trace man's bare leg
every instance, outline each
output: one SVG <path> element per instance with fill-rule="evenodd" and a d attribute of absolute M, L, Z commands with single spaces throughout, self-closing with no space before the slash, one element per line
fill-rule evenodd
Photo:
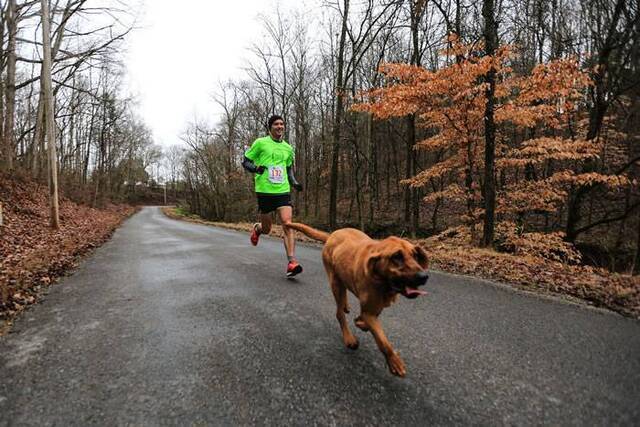
<path fill-rule="evenodd" d="M 259 239 L 260 234 L 269 234 L 271 230 L 272 219 L 270 214 L 261 214 L 259 218 L 260 222 L 254 224 L 253 229 L 250 235 L 250 241 L 253 246 L 258 245 Z"/>
<path fill-rule="evenodd" d="M 272 217 L 270 213 L 268 214 L 260 214 L 259 220 L 260 220 L 257 231 L 261 234 L 269 234 L 271 230 L 272 224 Z"/>
<path fill-rule="evenodd" d="M 283 206 L 277 209 L 280 220 L 283 227 L 284 236 L 283 238 L 286 254 L 289 260 L 295 258 L 295 241 L 294 234 L 294 230 L 285 226 L 292 221 L 292 206 Z"/>
<path fill-rule="evenodd" d="M 291 278 L 303 271 L 302 266 L 295 260 L 295 245 L 294 230 L 288 227 L 287 224 L 291 223 L 292 215 L 292 206 L 285 206 L 278 209 L 278 214 L 283 228 L 284 236 L 283 240 L 288 260 L 287 271 L 287 277 Z"/>

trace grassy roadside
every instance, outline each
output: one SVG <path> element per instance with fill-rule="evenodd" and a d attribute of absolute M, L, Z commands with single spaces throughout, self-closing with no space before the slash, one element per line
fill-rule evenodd
<path fill-rule="evenodd" d="M 173 219 L 181 220 L 201 224 L 214 226 L 245 232 L 247 233 L 247 242 L 254 223 L 232 223 L 208 221 L 203 219 L 196 215 L 192 215 L 185 212 L 182 209 L 174 207 L 163 207 L 162 210 L 165 215 Z M 275 237 L 282 238 L 284 235 L 281 225 L 273 224 L 270 236 Z M 296 237 L 296 241 L 308 242 L 317 242 L 297 232 Z"/>

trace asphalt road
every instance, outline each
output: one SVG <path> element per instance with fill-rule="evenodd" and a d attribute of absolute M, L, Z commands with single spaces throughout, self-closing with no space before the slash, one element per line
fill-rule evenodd
<path fill-rule="evenodd" d="M 389 339 L 406 362 L 408 373 L 404 380 L 391 375 L 371 336 L 353 327 L 361 346 L 356 352 L 343 348 L 334 312 L 335 307 L 321 264 L 319 248 L 300 245 L 297 254 L 306 271 L 296 280 L 284 279 L 285 259 L 280 239 L 263 238 L 255 249 L 243 233 L 167 219 L 157 208 L 146 208 L 130 219 L 70 277 L 53 287 L 43 302 L 29 310 L 16 322 L 13 332 L 0 339 L 0 425 L 376 425 L 638 425 L 640 421 L 640 323 L 617 315 L 520 293 L 471 278 L 432 272 L 427 297 L 401 301 L 383 312 L 382 321 Z"/>

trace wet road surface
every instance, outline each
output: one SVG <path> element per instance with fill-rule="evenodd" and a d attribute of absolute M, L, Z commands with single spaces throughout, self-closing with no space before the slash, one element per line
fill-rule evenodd
<path fill-rule="evenodd" d="M 310 425 L 429 425 L 472 424 L 631 425 L 640 422 L 640 322 L 609 313 L 521 293 L 470 278 L 432 272 L 427 297 L 401 301 L 383 312 L 381 319 L 388 337 L 405 361 L 409 372 L 404 380 L 390 375 L 372 337 L 352 327 L 361 344 L 356 352 L 343 347 L 334 314 L 335 305 L 325 277 L 318 247 L 299 245 L 298 257 L 305 270 L 296 281 L 284 279 L 285 260 L 281 239 L 262 238 L 258 247 L 250 246 L 247 234 L 168 219 L 156 208 L 146 208 L 131 218 L 72 275 L 53 287 L 44 301 L 21 316 L 11 333 L 0 339 L 0 425 Z"/>

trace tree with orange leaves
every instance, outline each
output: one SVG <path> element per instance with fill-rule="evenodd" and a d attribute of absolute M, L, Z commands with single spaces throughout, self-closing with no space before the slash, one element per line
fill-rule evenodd
<path fill-rule="evenodd" d="M 485 165 L 482 154 L 485 147 L 486 74 L 490 69 L 495 71 L 494 116 L 496 127 L 496 172 L 500 179 L 497 194 L 498 221 L 514 224 L 520 234 L 526 231 L 526 216 L 559 211 L 565 205 L 568 185 L 589 180 L 617 187 L 630 184 L 624 177 L 575 173 L 581 163 L 597 157 L 600 150 L 597 142 L 582 138 L 576 124 L 580 114 L 585 90 L 591 83 L 587 72 L 581 69 L 576 59 L 568 58 L 538 65 L 527 75 L 517 75 L 510 66 L 516 50 L 508 46 L 499 47 L 493 56 L 483 55 L 481 45 L 466 46 L 459 43 L 454 35 L 450 37 L 450 47 L 442 52 L 443 59 L 452 64 L 435 72 L 406 64 L 384 64 L 380 69 L 388 85 L 364 93 L 369 101 L 355 105 L 354 110 L 369 112 L 379 120 L 415 114 L 427 137 L 415 144 L 415 149 L 438 153 L 441 161 L 403 182 L 413 187 L 431 186 L 440 190 L 427 195 L 425 201 L 444 200 L 463 202 L 465 210 L 464 221 L 470 228 L 472 237 L 478 243 L 477 229 L 484 215 L 482 190 Z"/>

